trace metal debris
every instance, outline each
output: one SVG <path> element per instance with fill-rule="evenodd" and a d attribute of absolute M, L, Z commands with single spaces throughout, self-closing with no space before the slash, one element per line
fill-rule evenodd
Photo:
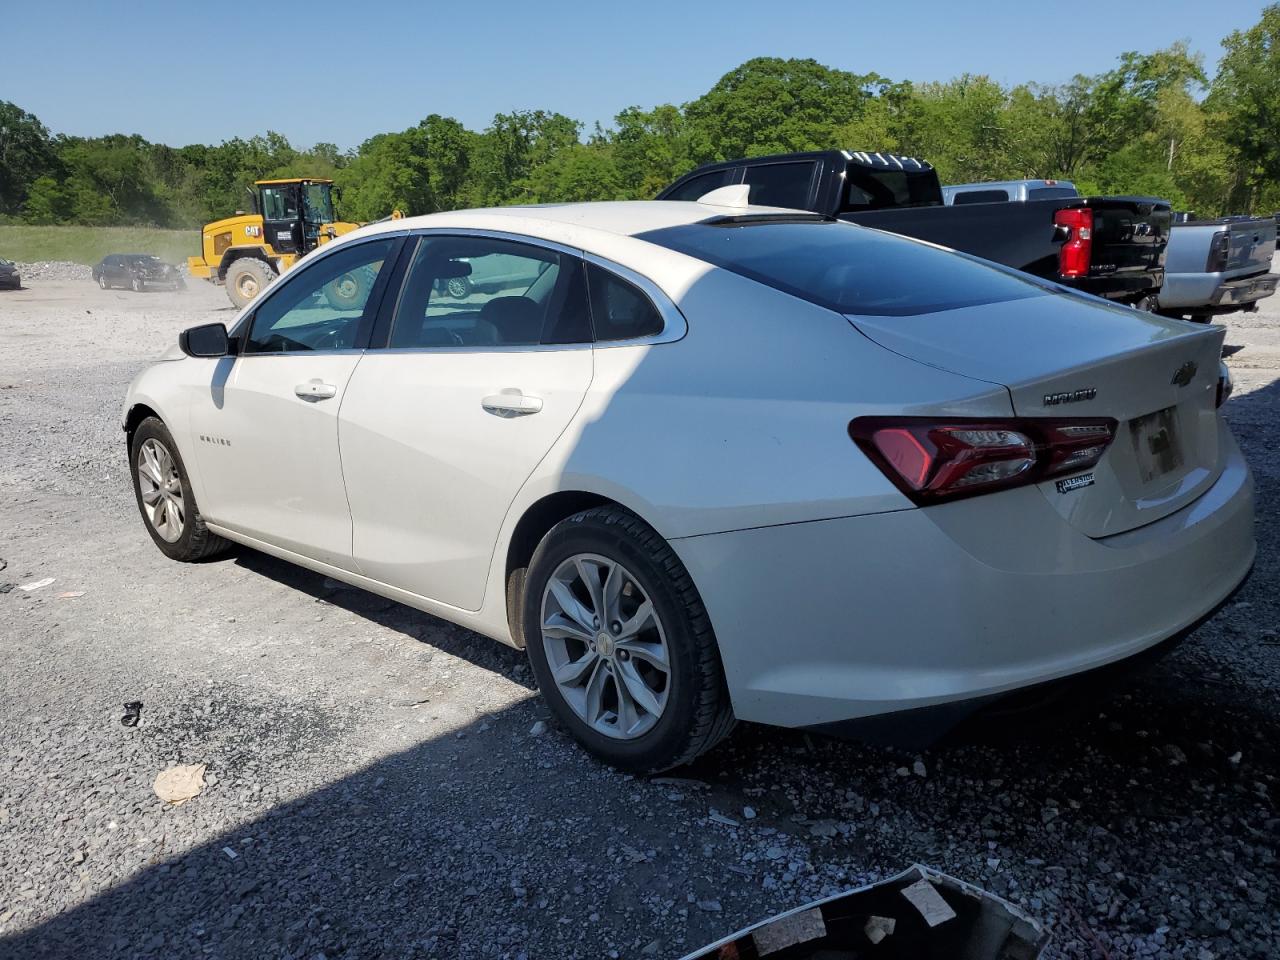
<path fill-rule="evenodd" d="M 1033 960 L 1040 957 L 1049 939 L 1041 925 L 1007 900 L 924 866 L 915 865 L 895 877 L 803 906 L 736 933 L 688 955 L 684 960 L 735 960 L 742 957 L 786 956 L 787 960 L 850 960 L 867 955 L 907 957 L 963 957 L 967 960 Z"/>

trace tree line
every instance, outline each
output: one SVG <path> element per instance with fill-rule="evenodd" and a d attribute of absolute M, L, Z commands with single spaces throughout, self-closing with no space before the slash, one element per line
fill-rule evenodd
<path fill-rule="evenodd" d="M 611 127 L 590 129 L 565 114 L 535 110 L 498 114 L 484 131 L 469 130 L 457 120 L 433 113 L 405 131 L 378 134 L 345 153 L 329 142 L 298 149 L 279 133 L 176 148 L 121 134 L 90 138 L 50 133 L 36 116 L 0 100 L 0 220 L 29 223 L 193 227 L 250 207 L 254 179 L 291 176 L 332 177 L 340 187 L 339 216 L 359 222 L 383 217 L 395 208 L 415 215 L 465 207 L 518 203 L 646 198 L 702 162 L 772 153 L 837 147 L 898 152 L 931 160 L 944 183 L 1032 177 L 1072 179 L 1084 193 L 1156 195 L 1203 216 L 1280 210 L 1280 4 L 1272 4 L 1252 28 L 1230 34 L 1213 74 L 1181 43 L 1149 53 L 1124 52 L 1112 70 L 1057 85 L 1030 83 L 1007 87 L 979 74 L 944 82 L 916 83 L 828 68 L 812 60 L 757 57 L 728 72 L 704 95 L 682 106 L 630 107 L 617 114 Z"/>

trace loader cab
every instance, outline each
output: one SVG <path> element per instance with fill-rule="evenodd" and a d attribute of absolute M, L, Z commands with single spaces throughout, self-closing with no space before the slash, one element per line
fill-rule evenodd
<path fill-rule="evenodd" d="M 332 182 L 324 180 L 292 179 L 287 180 L 259 181 L 259 207 L 263 220 L 263 238 L 277 253 L 300 255 L 308 253 L 319 244 L 322 231 L 334 221 Z"/>

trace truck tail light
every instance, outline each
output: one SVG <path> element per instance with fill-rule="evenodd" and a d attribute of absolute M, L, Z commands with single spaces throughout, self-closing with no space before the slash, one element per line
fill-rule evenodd
<path fill-rule="evenodd" d="M 1230 237 L 1228 231 L 1217 231 L 1211 241 L 1206 263 L 1205 271 L 1209 273 L 1216 273 L 1223 272 L 1227 269 L 1230 251 Z"/>
<path fill-rule="evenodd" d="M 1096 465 L 1114 439 L 1117 423 L 1111 418 L 1043 419 L 939 420 L 919 417 L 860 417 L 849 424 L 850 437 L 908 498 L 922 506 L 1034 483 L 1060 475 L 1080 472 Z"/>
<path fill-rule="evenodd" d="M 1088 276 L 1092 254 L 1093 210 L 1087 207 L 1075 207 L 1058 210 L 1054 219 L 1055 227 L 1063 228 L 1066 233 L 1066 239 L 1059 251 L 1059 274 L 1064 277 Z"/>

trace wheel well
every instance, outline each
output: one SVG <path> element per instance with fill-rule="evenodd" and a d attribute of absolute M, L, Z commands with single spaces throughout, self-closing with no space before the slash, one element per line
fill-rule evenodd
<path fill-rule="evenodd" d="M 522 624 L 524 583 L 525 572 L 539 543 L 557 523 L 581 511 L 604 505 L 623 506 L 605 497 L 581 491 L 563 491 L 543 498 L 529 507 L 516 525 L 508 545 L 505 572 L 507 614 L 513 640 L 521 648 L 524 644 Z"/>
<path fill-rule="evenodd" d="M 128 412 L 124 426 L 127 446 L 131 448 L 133 435 L 139 425 L 150 416 L 160 419 L 159 414 L 144 404 L 136 404 Z"/>

